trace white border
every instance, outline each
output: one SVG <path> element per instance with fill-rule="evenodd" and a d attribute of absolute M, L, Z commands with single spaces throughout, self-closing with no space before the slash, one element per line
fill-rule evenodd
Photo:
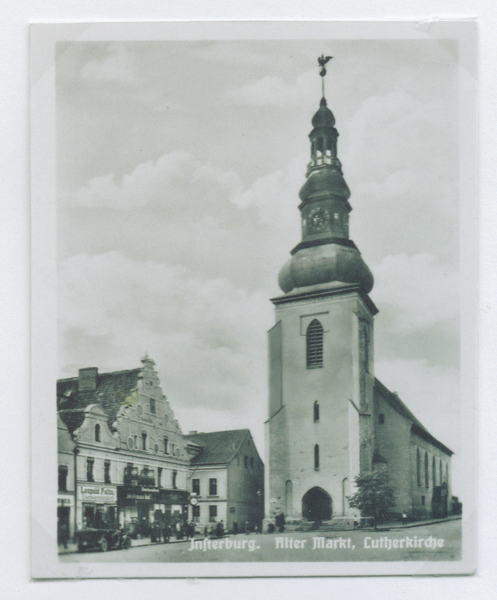
<path fill-rule="evenodd" d="M 258 22 L 120 23 L 37 25 L 31 27 L 31 79 L 32 276 L 32 575 L 37 578 L 164 577 L 202 577 L 351 575 L 444 574 L 471 573 L 475 568 L 475 521 L 476 507 L 475 464 L 476 284 L 476 244 L 477 235 L 476 206 L 476 47 L 476 24 L 470 21 L 434 22 L 359 22 Z M 430 39 L 439 37 L 458 38 L 460 45 L 460 84 L 461 184 L 462 328 L 462 404 L 464 479 L 468 486 L 463 519 L 463 560 L 450 562 L 414 562 L 216 563 L 183 563 L 167 564 L 58 562 L 56 542 L 56 469 L 50 469 L 49 465 L 56 465 L 56 421 L 54 385 L 56 378 L 56 320 L 55 223 L 55 73 L 54 58 L 55 42 L 59 40 L 79 40 L 242 39 Z"/>

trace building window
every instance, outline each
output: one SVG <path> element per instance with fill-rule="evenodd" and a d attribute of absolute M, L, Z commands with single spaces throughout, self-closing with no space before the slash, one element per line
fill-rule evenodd
<path fill-rule="evenodd" d="M 158 467 L 158 471 L 157 484 L 158 488 L 161 488 L 162 480 L 162 473 L 163 469 L 162 467 Z"/>
<path fill-rule="evenodd" d="M 317 443 L 314 447 L 314 468 L 315 470 L 319 470 L 319 460 L 320 462 L 319 453 L 319 446 Z"/>
<path fill-rule="evenodd" d="M 445 481 L 447 484 L 448 486 L 449 480 L 449 475 L 448 466 L 446 463 L 445 468 Z"/>
<path fill-rule="evenodd" d="M 417 484 L 419 486 L 421 486 L 421 464 L 420 451 L 418 447 L 416 450 L 416 464 Z"/>
<path fill-rule="evenodd" d="M 109 460 L 105 460 L 104 463 L 104 482 L 108 484 L 111 483 L 111 477 L 110 473 L 111 461 Z"/>
<path fill-rule="evenodd" d="M 196 506 L 192 506 L 192 517 L 194 521 L 198 521 L 200 518 L 200 505 L 194 505 Z"/>
<path fill-rule="evenodd" d="M 319 403 L 317 400 L 314 402 L 313 409 L 313 418 L 314 422 L 319 422 L 320 418 L 320 410 Z"/>
<path fill-rule="evenodd" d="M 177 489 L 177 472 L 178 471 L 174 470 L 172 472 L 172 487 L 173 489 Z"/>
<path fill-rule="evenodd" d="M 142 450 L 146 450 L 148 448 L 146 447 L 147 441 L 147 435 L 144 431 L 141 435 L 142 439 Z"/>
<path fill-rule="evenodd" d="M 209 479 L 209 495 L 212 496 L 216 496 L 217 494 L 217 480 L 216 478 L 213 478 Z"/>
<path fill-rule="evenodd" d="M 95 426 L 95 440 L 96 442 L 100 442 L 101 440 L 101 428 L 100 424 L 97 423 Z"/>
<path fill-rule="evenodd" d="M 199 495 L 200 495 L 200 479 L 192 479 L 192 493 Z"/>
<path fill-rule="evenodd" d="M 428 488 L 429 486 L 429 471 L 428 458 L 428 454 L 429 453 L 425 452 L 424 464 L 425 474 L 425 487 Z"/>
<path fill-rule="evenodd" d="M 442 466 L 442 462 L 440 459 L 439 466 L 439 481 L 440 485 L 442 485 L 443 471 Z"/>
<path fill-rule="evenodd" d="M 435 456 L 433 456 L 432 461 L 432 472 L 433 486 L 435 489 L 436 485 L 436 469 Z"/>
<path fill-rule="evenodd" d="M 254 465 L 254 458 L 252 457 L 250 457 L 250 468 L 253 469 Z"/>
<path fill-rule="evenodd" d="M 67 483 L 68 471 L 68 467 L 64 465 L 59 465 L 58 470 L 58 489 L 61 491 L 67 491 Z"/>
<path fill-rule="evenodd" d="M 246 456 L 244 456 L 244 464 L 245 468 L 248 468 L 248 457 Z"/>
<path fill-rule="evenodd" d="M 168 454 L 168 437 L 164 437 L 163 441 L 164 443 L 164 453 L 167 454 Z"/>
<path fill-rule="evenodd" d="M 235 506 L 230 506 L 229 510 L 230 514 L 235 514 L 236 510 L 235 511 Z"/>
<path fill-rule="evenodd" d="M 323 328 L 320 322 L 316 319 L 314 319 L 307 328 L 306 341 L 306 356 L 307 368 L 319 368 L 323 366 Z"/>
<path fill-rule="evenodd" d="M 381 425 L 385 423 L 385 415 L 383 414 L 379 414 L 378 417 L 378 423 Z"/>
<path fill-rule="evenodd" d="M 217 505 L 209 505 L 209 522 L 215 522 L 217 518 Z"/>
<path fill-rule="evenodd" d="M 94 482 L 94 459 L 92 458 L 87 458 L 86 469 L 87 467 L 87 481 L 92 482 Z"/>
<path fill-rule="evenodd" d="M 151 398 L 150 399 L 150 411 L 152 414 L 156 414 L 156 403 L 155 399 Z"/>
<path fill-rule="evenodd" d="M 421 496 L 421 504 L 424 505 L 425 505 L 425 496 Z"/>

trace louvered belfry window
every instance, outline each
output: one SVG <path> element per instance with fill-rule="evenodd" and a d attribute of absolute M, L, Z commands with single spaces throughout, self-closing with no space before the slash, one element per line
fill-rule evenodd
<path fill-rule="evenodd" d="M 315 318 L 309 325 L 307 329 L 306 340 L 307 362 L 307 368 L 319 368 L 323 366 L 323 328 L 320 322 Z"/>

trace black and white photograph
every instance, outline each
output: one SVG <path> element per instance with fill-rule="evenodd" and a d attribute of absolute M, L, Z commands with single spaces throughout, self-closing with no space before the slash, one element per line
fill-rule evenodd
<path fill-rule="evenodd" d="M 475 572 L 476 242 L 476 27 L 472 22 L 437 23 L 423 28 L 410 23 L 244 23 L 31 25 L 32 358 L 32 573 L 34 577 L 232 577 L 243 576 L 469 574 Z"/>

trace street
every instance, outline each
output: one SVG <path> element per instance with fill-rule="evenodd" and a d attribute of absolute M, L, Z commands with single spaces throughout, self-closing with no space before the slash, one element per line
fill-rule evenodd
<path fill-rule="evenodd" d="M 461 519 L 429 525 L 384 531 L 302 532 L 286 532 L 282 534 L 255 534 L 230 536 L 217 540 L 197 538 L 193 541 L 183 541 L 166 544 L 156 544 L 136 546 L 128 550 L 62 554 L 58 560 L 65 562 L 162 562 L 194 562 L 311 561 L 398 561 L 427 560 L 440 561 L 457 560 L 461 558 Z"/>

